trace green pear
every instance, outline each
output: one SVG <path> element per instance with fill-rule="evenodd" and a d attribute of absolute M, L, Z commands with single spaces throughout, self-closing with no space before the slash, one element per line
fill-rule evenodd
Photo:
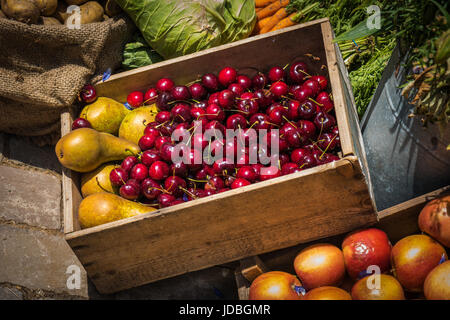
<path fill-rule="evenodd" d="M 112 134 L 117 135 L 122 121 L 131 111 L 122 104 L 112 99 L 105 97 L 100 97 L 93 103 L 85 106 L 81 112 L 80 117 L 85 119 L 89 121 L 93 129 L 94 129 L 100 132 L 104 132 Z"/>
<path fill-rule="evenodd" d="M 78 219 L 82 228 L 87 228 L 97 226 L 106 223 L 134 216 L 139 214 L 143 214 L 156 211 L 156 209 L 137 202 L 127 200 L 117 195 L 110 193 L 103 192 L 101 193 L 97 193 L 90 195 L 81 201 L 78 211 Z"/>
<path fill-rule="evenodd" d="M 141 152 L 140 148 L 136 145 L 124 139 L 119 138 L 107 133 L 102 133 L 90 128 L 81 128 L 73 131 L 61 138 L 56 144 L 55 151 L 58 159 L 63 166 L 72 170 L 79 172 L 89 172 L 94 170 L 102 164 L 108 162 L 116 160 L 121 160 L 130 155 L 136 155 Z"/>
<path fill-rule="evenodd" d="M 138 144 L 139 140 L 144 134 L 144 132 L 146 125 L 154 121 L 155 117 L 158 112 L 158 110 L 155 104 L 141 107 L 135 109 L 126 115 L 121 124 L 119 130 L 119 137 L 127 140 L 136 144 Z"/>

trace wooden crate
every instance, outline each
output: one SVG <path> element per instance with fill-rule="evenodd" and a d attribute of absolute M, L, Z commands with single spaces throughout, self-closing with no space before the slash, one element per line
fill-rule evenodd
<path fill-rule="evenodd" d="M 156 213 L 146 214 L 87 229 L 81 230 L 77 220 L 77 209 L 81 200 L 78 174 L 69 170 L 63 172 L 64 213 L 66 239 L 85 268 L 90 278 L 101 293 L 110 293 L 166 278 L 255 255 L 338 234 L 363 226 L 375 223 L 377 218 L 370 188 L 355 110 L 348 102 L 348 94 L 343 89 L 344 75 L 339 68 L 331 27 L 327 18 L 247 39 L 116 75 L 96 86 L 99 96 L 106 96 L 124 102 L 129 91 L 143 90 L 154 84 L 160 77 L 171 77 L 178 83 L 187 83 L 207 72 L 218 72 L 223 66 L 230 65 L 241 71 L 255 72 L 252 67 L 265 70 L 274 65 L 284 65 L 298 58 L 309 61 L 305 54 L 312 54 L 321 61 L 314 64 L 308 62 L 313 72 L 329 75 L 342 147 L 342 160 L 292 174 L 160 210 Z M 74 116 L 68 112 L 62 116 L 62 135 L 68 134 Z"/>
<path fill-rule="evenodd" d="M 379 222 L 373 226 L 386 232 L 392 244 L 409 235 L 421 233 L 418 226 L 418 215 L 427 202 L 441 196 L 450 194 L 450 185 L 430 193 L 423 195 L 379 212 Z M 272 270 L 276 270 L 288 272 L 294 274 L 293 262 L 297 254 L 303 249 L 317 242 L 308 243 L 278 251 L 269 253 L 260 257 L 257 256 L 249 257 L 240 261 L 240 265 L 235 271 L 235 276 L 239 299 L 242 300 L 248 300 L 250 284 L 256 277 L 265 272 Z M 340 247 L 346 234 L 343 234 L 320 240 L 321 243 L 326 242 Z M 353 282 L 347 277 L 341 287 L 350 292 Z"/>

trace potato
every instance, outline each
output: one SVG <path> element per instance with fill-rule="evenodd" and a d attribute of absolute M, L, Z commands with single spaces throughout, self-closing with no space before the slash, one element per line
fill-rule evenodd
<path fill-rule="evenodd" d="M 89 0 L 65 0 L 65 2 L 69 5 L 80 5 L 85 3 Z"/>
<path fill-rule="evenodd" d="M 111 17 L 115 16 L 122 12 L 122 10 L 120 6 L 113 0 L 107 0 L 105 6 L 105 11 L 108 16 Z"/>
<path fill-rule="evenodd" d="M 46 16 L 50 16 L 54 14 L 56 10 L 58 4 L 58 0 L 31 0 L 31 2 L 32 2 L 40 9 L 41 15 Z"/>
<path fill-rule="evenodd" d="M 92 1 L 90 1 L 80 6 L 81 24 L 85 24 L 103 21 L 104 10 L 98 2 Z M 72 19 L 67 18 L 65 22 L 65 24 L 69 23 L 73 23 Z"/>
<path fill-rule="evenodd" d="M 53 17 L 47 17 L 41 16 L 40 22 L 44 25 L 62 25 L 62 23 L 57 19 Z"/>
<path fill-rule="evenodd" d="M 1 0 L 1 9 L 8 17 L 24 23 L 32 24 L 36 24 L 40 16 L 40 11 L 38 7 L 32 2 L 28 0 Z"/>
<path fill-rule="evenodd" d="M 53 17 L 54 17 L 60 21 L 62 23 L 64 23 L 70 14 L 67 13 L 67 4 L 63 1 L 59 1 L 55 12 L 53 15 Z"/>

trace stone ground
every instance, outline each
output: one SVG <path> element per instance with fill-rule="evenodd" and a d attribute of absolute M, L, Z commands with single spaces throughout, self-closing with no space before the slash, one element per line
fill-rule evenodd
<path fill-rule="evenodd" d="M 0 133 L 0 300 L 80 299 L 238 299 L 233 269 L 228 266 L 218 266 L 116 293 L 106 296 L 98 293 L 75 255 L 64 239 L 61 198 L 61 167 L 54 153 L 53 148 L 49 146 L 41 148 L 23 138 Z M 81 269 L 81 282 L 80 289 L 68 289 L 67 282 L 69 276 L 66 272 L 70 265 L 78 265 Z"/>

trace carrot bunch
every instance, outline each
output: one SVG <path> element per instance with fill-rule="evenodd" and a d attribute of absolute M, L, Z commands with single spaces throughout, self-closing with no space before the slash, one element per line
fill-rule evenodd
<path fill-rule="evenodd" d="M 253 34 L 261 34 L 280 29 L 294 25 L 295 23 L 296 12 L 290 14 L 287 12 L 286 7 L 290 1 L 288 0 L 255 0 L 256 13 L 257 17 L 257 22 Z"/>

